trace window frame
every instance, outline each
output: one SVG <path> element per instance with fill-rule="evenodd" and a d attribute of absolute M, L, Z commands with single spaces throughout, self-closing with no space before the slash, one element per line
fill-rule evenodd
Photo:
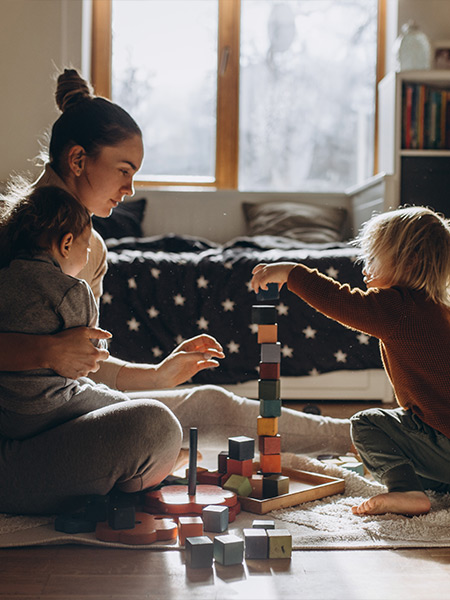
<path fill-rule="evenodd" d="M 181 177 L 153 180 L 136 178 L 136 187 L 154 187 L 197 186 L 238 190 L 239 149 L 239 81 L 240 59 L 240 22 L 241 0 L 218 0 L 218 25 L 217 108 L 215 179 L 211 182 L 205 182 L 200 178 L 190 177 L 188 181 Z M 112 0 L 92 0 L 91 80 L 96 94 L 111 99 L 112 45 Z M 377 163 L 378 131 L 378 84 L 384 75 L 385 59 L 386 0 L 378 0 L 377 51 L 374 135 L 374 174 L 378 172 Z"/>

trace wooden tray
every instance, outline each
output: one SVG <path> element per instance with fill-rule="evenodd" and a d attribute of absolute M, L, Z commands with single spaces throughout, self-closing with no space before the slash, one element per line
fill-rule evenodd
<path fill-rule="evenodd" d="M 264 514 L 273 510 L 285 508 L 312 501 L 336 494 L 343 493 L 345 488 L 345 481 L 342 479 L 320 474 L 305 471 L 283 468 L 281 473 L 290 478 L 289 493 L 271 498 L 259 500 L 255 498 L 239 496 L 238 498 L 241 505 L 242 510 L 258 514 Z M 258 462 L 254 467 L 259 468 Z"/>

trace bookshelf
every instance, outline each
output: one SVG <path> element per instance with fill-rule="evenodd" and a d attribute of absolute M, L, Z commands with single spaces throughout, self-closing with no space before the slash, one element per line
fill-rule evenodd
<path fill-rule="evenodd" d="M 392 175 L 393 184 L 390 188 L 390 196 L 384 200 L 386 208 L 406 204 L 421 204 L 430 206 L 450 217 L 450 70 L 430 70 L 428 71 L 407 71 L 396 73 L 389 73 L 379 84 L 378 90 L 379 106 L 379 130 L 378 163 L 380 171 Z"/>

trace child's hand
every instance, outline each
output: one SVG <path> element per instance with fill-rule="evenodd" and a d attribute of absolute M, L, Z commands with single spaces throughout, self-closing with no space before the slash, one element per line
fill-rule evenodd
<path fill-rule="evenodd" d="M 268 283 L 278 283 L 279 290 L 286 281 L 291 271 L 296 265 L 296 263 L 282 262 L 284 263 L 276 263 L 268 265 L 263 263 L 256 266 L 252 271 L 253 277 L 251 281 L 252 289 L 257 293 L 260 288 L 266 290 Z"/>

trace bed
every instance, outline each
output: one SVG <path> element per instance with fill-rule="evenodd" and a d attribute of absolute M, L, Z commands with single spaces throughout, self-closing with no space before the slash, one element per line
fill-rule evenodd
<path fill-rule="evenodd" d="M 203 333 L 215 336 L 224 347 L 225 357 L 216 369 L 200 371 L 190 384 L 218 384 L 250 397 L 256 397 L 260 348 L 257 342 L 256 328 L 251 322 L 251 306 L 256 303 L 255 294 L 249 289 L 252 268 L 260 262 L 301 261 L 353 286 L 363 286 L 361 270 L 354 247 L 344 239 L 348 216 L 343 208 L 328 207 L 325 221 L 322 210 L 320 227 L 315 210 L 310 206 L 306 225 L 304 217 L 292 219 L 292 203 L 277 203 L 276 228 L 270 209 L 274 203 L 244 203 L 242 207 L 246 224 L 245 233 L 223 242 L 188 234 L 147 235 L 143 225 L 148 199 L 129 201 L 107 220 L 95 219 L 95 226 L 106 240 L 108 248 L 108 266 L 100 310 L 100 325 L 113 333 L 110 348 L 112 354 L 129 361 L 157 363 L 184 339 Z M 391 401 L 392 393 L 381 364 L 377 339 L 349 330 L 315 311 L 293 294 L 283 288 L 278 303 L 278 338 L 281 344 L 281 385 L 283 400 L 342 399 Z M 288 224 L 279 222 L 287 212 L 289 216 Z"/>

